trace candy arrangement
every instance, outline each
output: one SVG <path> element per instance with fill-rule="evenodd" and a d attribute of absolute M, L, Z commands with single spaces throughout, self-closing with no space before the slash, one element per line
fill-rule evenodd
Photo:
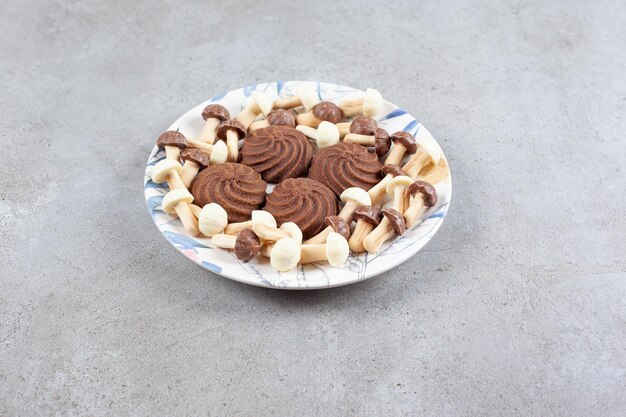
<path fill-rule="evenodd" d="M 158 136 L 157 145 L 165 150 L 166 157 L 151 168 L 152 182 L 167 183 L 169 189 L 161 204 L 163 211 L 178 217 L 189 235 L 210 237 L 212 247 L 232 250 L 237 259 L 245 263 L 256 257 L 267 257 L 271 266 L 278 271 L 287 271 L 301 264 L 324 262 L 340 268 L 351 253 L 377 253 L 384 243 L 404 234 L 405 230 L 418 223 L 422 217 L 437 201 L 436 183 L 446 179 L 449 171 L 441 150 L 430 136 L 414 136 L 407 132 L 388 132 L 376 121 L 382 116 L 383 98 L 375 89 L 368 89 L 362 97 L 337 103 L 321 101 L 316 90 L 302 83 L 295 95 L 273 99 L 263 91 L 253 91 L 247 104 L 233 120 L 228 109 L 212 103 L 202 111 L 204 126 L 195 140 L 175 131 L 168 131 Z M 268 183 L 276 185 L 267 195 Z"/>

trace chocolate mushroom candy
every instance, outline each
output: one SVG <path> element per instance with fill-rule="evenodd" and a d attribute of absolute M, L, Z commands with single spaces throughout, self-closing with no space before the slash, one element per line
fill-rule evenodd
<path fill-rule="evenodd" d="M 296 119 L 294 114 L 292 110 L 279 109 L 275 109 L 270 112 L 266 119 L 253 122 L 249 127 L 249 131 L 253 132 L 259 129 L 267 127 L 271 125 L 287 126 L 295 129 L 296 123 Z"/>
<path fill-rule="evenodd" d="M 297 107 L 304 106 L 305 111 L 309 111 L 320 102 L 317 92 L 312 86 L 305 84 L 301 84 L 296 87 L 296 95 L 287 97 L 274 101 L 273 106 L 274 109 L 292 109 Z"/>
<path fill-rule="evenodd" d="M 188 139 L 188 146 L 195 149 L 198 149 L 206 153 L 210 156 L 210 163 L 213 164 L 222 163 L 226 161 L 227 155 L 227 150 L 225 145 L 219 143 L 211 144 L 194 139 Z"/>
<path fill-rule="evenodd" d="M 355 228 L 348 241 L 350 249 L 354 252 L 359 253 L 364 251 L 363 242 L 364 239 L 380 222 L 382 215 L 377 208 L 367 205 L 362 205 L 357 208 L 353 214 L 353 218 L 356 222 Z"/>
<path fill-rule="evenodd" d="M 384 164 L 390 164 L 399 165 L 402 159 L 405 154 L 415 154 L 417 147 L 415 139 L 409 132 L 399 131 L 391 135 L 391 140 L 394 146 L 391 149 L 391 151 L 385 160 Z"/>
<path fill-rule="evenodd" d="M 225 107 L 218 104 L 209 104 L 202 110 L 202 116 L 205 121 L 205 124 L 198 138 L 198 140 L 212 144 L 215 142 L 216 138 L 217 128 L 222 121 L 230 119 L 230 113 Z"/>
<path fill-rule="evenodd" d="M 369 194 L 363 189 L 356 187 L 350 187 L 343 191 L 340 198 L 344 205 L 337 217 L 341 218 L 345 223 L 349 226 L 352 221 L 352 215 L 359 205 L 371 205 L 371 200 Z M 331 232 L 339 232 L 334 226 L 336 226 L 336 221 L 335 224 L 326 224 L 327 227 L 303 243 L 311 244 L 324 243 Z M 349 236 L 345 238 L 348 239 Z"/>
<path fill-rule="evenodd" d="M 228 156 L 227 160 L 231 162 L 237 162 L 239 159 L 239 140 L 246 138 L 246 129 L 241 123 L 235 120 L 228 120 L 223 122 L 218 126 L 217 133 L 217 138 L 225 141 L 228 151 Z"/>
<path fill-rule="evenodd" d="M 336 124 L 340 122 L 343 116 L 341 109 L 336 104 L 326 101 L 324 101 L 316 105 L 311 111 L 298 114 L 296 118 L 297 125 L 303 125 L 311 127 L 316 127 L 323 121 L 327 121 L 331 123 Z"/>
<path fill-rule="evenodd" d="M 302 232 L 296 223 L 292 222 L 285 222 L 278 228 L 287 233 L 290 237 L 298 242 L 298 244 L 302 244 L 303 236 Z M 276 242 L 267 240 L 263 242 L 261 249 L 261 254 L 266 257 L 271 257 L 271 252 Z"/>
<path fill-rule="evenodd" d="M 180 174 L 182 171 L 182 165 L 176 160 L 166 158 L 160 161 L 152 167 L 151 176 L 153 183 L 160 183 L 167 182 L 170 189 L 187 189 L 181 179 Z"/>
<path fill-rule="evenodd" d="M 442 158 L 443 152 L 438 144 L 430 134 L 424 127 L 420 127 L 417 134 L 416 141 L 416 153 L 408 159 L 403 168 L 407 174 L 409 176 L 415 179 L 424 167 L 429 164 L 437 165 Z"/>
<path fill-rule="evenodd" d="M 271 227 L 277 227 L 277 223 L 275 219 L 272 214 L 266 211 L 262 210 L 253 210 L 251 214 L 251 220 L 242 222 L 228 224 L 224 230 L 225 234 L 235 235 L 239 233 L 243 229 L 249 228 L 254 230 L 255 225 L 260 224 L 264 224 Z"/>
<path fill-rule="evenodd" d="M 228 223 L 227 213 L 223 207 L 216 203 L 209 203 L 202 208 L 198 216 L 199 228 L 200 232 L 207 237 L 211 237 L 217 234 L 221 234 Z M 194 211 L 193 206 L 191 211 Z"/>
<path fill-rule="evenodd" d="M 371 117 L 378 115 L 382 112 L 383 104 L 383 98 L 380 92 L 372 88 L 368 88 L 363 97 L 355 99 L 343 101 L 339 105 L 345 117 L 349 118 L 359 115 Z"/>
<path fill-rule="evenodd" d="M 381 210 L 383 217 L 380 223 L 371 233 L 367 235 L 363 241 L 364 248 L 371 254 L 378 252 L 383 243 L 397 235 L 400 236 L 405 233 L 406 227 L 405 222 L 400 212 L 391 208 L 386 208 Z"/>
<path fill-rule="evenodd" d="M 345 135 L 343 141 L 349 143 L 353 143 L 369 147 L 374 147 L 377 155 L 382 156 L 388 153 L 391 146 L 391 139 L 388 133 L 383 128 L 376 128 L 373 135 L 366 135 L 351 133 Z"/>
<path fill-rule="evenodd" d="M 386 193 L 386 187 L 390 180 L 395 177 L 401 175 L 405 175 L 402 169 L 397 165 L 393 165 L 387 164 L 382 167 L 381 172 L 384 176 L 379 183 L 378 183 L 368 191 L 368 193 L 371 199 L 371 204 L 373 205 L 378 203 L 382 200 Z"/>
<path fill-rule="evenodd" d="M 417 180 L 411 184 L 408 190 L 411 197 L 410 203 L 404 214 L 404 218 L 406 225 L 408 228 L 412 227 L 427 209 L 434 206 L 437 202 L 437 193 L 433 185 L 425 181 Z"/>
<path fill-rule="evenodd" d="M 328 235 L 326 243 L 320 244 L 304 244 L 300 247 L 301 251 L 300 262 L 303 264 L 322 261 L 328 261 L 330 265 L 337 267 L 341 267 L 345 262 L 349 254 L 349 246 L 345 237 L 338 233 L 333 232 Z"/>
<path fill-rule="evenodd" d="M 236 257 L 243 262 L 247 262 L 256 256 L 260 252 L 261 242 L 255 233 L 250 229 L 243 229 L 236 235 L 217 234 L 213 235 L 211 241 L 214 246 L 226 249 L 233 249 Z"/>
<path fill-rule="evenodd" d="M 188 145 L 188 141 L 186 137 L 181 133 L 177 131 L 166 131 L 159 136 L 157 140 L 157 146 L 160 148 L 164 148 L 166 153 L 166 158 L 173 160 L 178 161 L 180 156 L 180 150 L 186 148 Z"/>
<path fill-rule="evenodd" d="M 330 233 L 334 233 L 333 232 L 341 234 L 344 238 L 349 239 L 350 235 L 350 225 L 342 218 L 338 216 L 327 216 L 325 221 L 326 228 L 319 233 L 313 237 L 305 241 L 304 244 L 316 244 L 325 243 Z"/>
<path fill-rule="evenodd" d="M 262 113 L 266 118 L 272 110 L 272 101 L 266 93 L 262 91 L 253 91 L 251 94 L 251 99 L 248 104 L 235 119 L 243 125 L 245 132 L 254 120 Z M 218 138 L 219 136 L 219 130 L 218 132 Z"/>
<path fill-rule="evenodd" d="M 378 126 L 376 121 L 373 118 L 364 116 L 356 116 L 351 122 L 347 122 L 337 123 L 338 130 L 339 130 L 341 138 L 345 137 L 346 134 L 351 133 L 362 135 L 373 135 L 375 131 Z"/>
<path fill-rule="evenodd" d="M 189 188 L 190 184 L 197 174 L 199 170 L 209 165 L 209 156 L 205 153 L 198 149 L 187 148 L 181 152 L 181 158 L 184 162 L 180 176 L 182 181 L 186 188 Z"/>
<path fill-rule="evenodd" d="M 286 238 L 278 241 L 274 244 L 270 254 L 270 263 L 273 268 L 279 271 L 284 272 L 288 271 L 296 267 L 300 261 L 301 257 L 301 245 L 294 238 Z"/>
<path fill-rule="evenodd" d="M 176 213 L 181 221 L 187 233 L 192 236 L 196 236 L 200 233 L 196 219 L 191 211 L 189 204 L 193 201 L 193 197 L 189 191 L 183 188 L 184 189 L 175 189 L 168 192 L 164 197 L 162 203 L 162 207 L 163 211 L 169 214 Z"/>
<path fill-rule="evenodd" d="M 318 125 L 317 129 L 303 125 L 296 126 L 296 129 L 303 133 L 307 137 L 316 141 L 318 148 L 323 148 L 337 144 L 339 141 L 339 133 L 335 124 L 327 121 L 323 121 Z"/>
<path fill-rule="evenodd" d="M 449 181 L 450 176 L 450 172 L 448 164 L 445 158 L 442 157 L 436 165 L 428 165 L 423 169 L 419 172 L 418 179 L 426 181 L 434 185 L 444 182 Z"/>

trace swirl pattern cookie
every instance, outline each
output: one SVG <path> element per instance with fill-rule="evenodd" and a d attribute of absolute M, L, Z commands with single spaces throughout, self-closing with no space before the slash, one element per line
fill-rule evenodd
<path fill-rule="evenodd" d="M 251 168 L 241 164 L 233 163 L 225 163 L 208 167 L 199 173 L 190 186 L 190 190 L 194 198 L 194 203 L 201 207 L 211 203 L 217 203 L 226 210 L 229 222 L 242 222 L 250 219 L 252 211 L 258 209 L 265 201 L 267 183 L 262 180 L 261 176 Z"/>
<path fill-rule="evenodd" d="M 378 159 L 376 153 L 370 152 L 365 147 L 350 143 L 340 143 L 329 147 L 321 149 L 313 158 L 309 172 L 309 178 L 316 180 L 330 188 L 338 196 L 346 189 L 352 187 L 358 187 L 367 191 L 380 181 L 380 172 L 382 165 Z"/>
<path fill-rule="evenodd" d="M 285 179 L 298 177 L 307 173 L 313 155 L 314 147 L 303 134 L 296 129 L 284 126 L 271 126 L 257 130 L 245 140 L 241 152 L 241 163 L 250 167 L 260 174 L 266 182 L 279 182 Z"/>
<path fill-rule="evenodd" d="M 335 196 L 329 188 L 319 182 L 306 178 L 291 178 L 279 183 L 268 196 L 264 209 L 272 214 L 280 225 L 285 222 L 294 222 L 299 226 L 303 234 L 304 239 L 308 239 L 321 231 L 325 226 L 325 219 L 329 216 L 337 215 L 337 201 Z"/>

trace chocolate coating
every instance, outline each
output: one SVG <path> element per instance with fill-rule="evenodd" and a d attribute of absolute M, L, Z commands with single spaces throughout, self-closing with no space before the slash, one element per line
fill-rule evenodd
<path fill-rule="evenodd" d="M 417 147 L 416 142 L 414 136 L 407 132 L 399 131 L 391 135 L 391 140 L 397 145 L 399 144 L 405 147 L 407 154 L 413 154 L 417 151 Z"/>
<path fill-rule="evenodd" d="M 256 234 L 250 229 L 246 228 L 241 231 L 237 236 L 234 249 L 235 256 L 241 261 L 246 262 L 252 259 L 259 253 L 261 244 L 260 240 Z"/>
<path fill-rule="evenodd" d="M 385 164 L 381 169 L 381 173 L 384 175 L 389 175 L 389 174 L 393 175 L 393 177 L 405 175 L 404 171 L 402 170 L 400 166 L 392 164 Z"/>
<path fill-rule="evenodd" d="M 376 153 L 379 157 L 388 153 L 391 146 L 391 139 L 388 133 L 384 129 L 380 128 L 376 128 L 374 133 L 375 139 L 375 146 Z"/>
<path fill-rule="evenodd" d="M 263 209 L 271 213 L 279 224 L 292 221 L 302 230 L 304 240 L 311 238 L 322 230 L 325 226 L 324 219 L 337 214 L 337 201 L 335 196 L 329 188 L 319 182 L 306 178 L 290 178 L 279 183 L 267 197 L 266 204 Z"/>
<path fill-rule="evenodd" d="M 358 187 L 367 191 L 380 180 L 380 171 L 382 166 L 376 154 L 368 151 L 367 148 L 356 144 L 342 142 L 335 145 L 321 149 L 313 158 L 309 172 L 309 178 L 316 180 L 329 187 L 338 196 L 346 189 L 352 187 Z"/>
<path fill-rule="evenodd" d="M 375 134 L 374 133 L 378 126 L 376 121 L 370 117 L 362 116 L 358 116 L 353 119 L 350 125 L 350 133 L 352 133 L 370 136 Z"/>
<path fill-rule="evenodd" d="M 335 124 L 340 122 L 343 116 L 341 109 L 335 104 L 327 101 L 323 101 L 315 106 L 312 111 L 314 116 L 319 120 L 323 121 L 327 121 Z"/>
<path fill-rule="evenodd" d="M 425 181 L 421 180 L 417 180 L 409 186 L 409 191 L 411 196 L 415 197 L 419 193 L 421 193 L 423 198 L 424 204 L 427 207 L 432 207 L 436 204 L 437 200 L 437 193 L 434 187 L 429 183 Z"/>
<path fill-rule="evenodd" d="M 265 200 L 266 182 L 262 180 L 261 176 L 251 168 L 241 164 L 233 163 L 225 163 L 207 167 L 196 176 L 189 189 L 194 197 L 194 203 L 201 207 L 211 203 L 216 203 L 222 206 L 227 212 L 229 222 L 240 222 L 250 220 L 252 210 L 259 209 Z"/>
<path fill-rule="evenodd" d="M 261 175 L 264 180 L 270 182 L 279 182 L 287 178 L 294 178 L 306 174 L 313 156 L 314 148 L 310 141 L 298 130 L 284 126 L 271 126 L 257 130 L 245 140 L 241 152 L 241 163 L 249 166 Z"/>
<path fill-rule="evenodd" d="M 226 120 L 230 119 L 230 113 L 225 107 L 218 104 L 209 104 L 203 109 L 202 114 L 203 119 L 206 120 L 210 118 L 215 118 L 221 120 Z"/>
<path fill-rule="evenodd" d="M 401 213 L 394 209 L 390 208 L 386 208 L 381 210 L 382 215 L 386 217 L 393 227 L 395 234 L 401 236 L 406 230 L 406 224 L 403 217 Z"/>
<path fill-rule="evenodd" d="M 196 163 L 201 168 L 205 167 L 209 165 L 209 156 L 204 152 L 198 149 L 192 148 L 187 148 L 182 151 L 180 156 L 183 161 L 190 161 Z"/>
<path fill-rule="evenodd" d="M 290 110 L 280 109 L 276 109 L 268 114 L 267 120 L 270 125 L 275 125 L 286 126 L 290 127 L 295 128 L 296 124 L 296 119 L 294 113 Z"/>
<path fill-rule="evenodd" d="M 382 213 L 377 208 L 370 206 L 364 205 L 360 205 L 354 212 L 352 216 L 353 220 L 357 221 L 361 220 L 375 227 L 379 224 L 382 217 Z"/>
<path fill-rule="evenodd" d="M 239 139 L 242 139 L 246 137 L 246 130 L 244 126 L 239 122 L 235 120 L 225 120 L 219 125 L 216 131 L 217 138 L 221 140 L 226 141 L 227 137 L 227 131 L 234 130 L 238 135 Z"/>
<path fill-rule="evenodd" d="M 335 232 L 343 236 L 347 241 L 350 237 L 350 228 L 347 222 L 342 218 L 338 216 L 330 216 L 325 219 L 325 226 L 331 226 Z"/>
<path fill-rule="evenodd" d="M 159 148 L 163 148 L 166 146 L 175 146 L 181 149 L 187 148 L 188 143 L 186 137 L 181 133 L 177 131 L 166 131 L 159 136 L 157 140 L 157 145 Z"/>

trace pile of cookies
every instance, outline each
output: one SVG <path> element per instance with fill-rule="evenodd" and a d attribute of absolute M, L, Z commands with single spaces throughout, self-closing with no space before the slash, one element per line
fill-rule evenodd
<path fill-rule="evenodd" d="M 403 130 L 390 134 L 377 123 L 376 118 L 382 116 L 383 98 L 378 91 L 369 88 L 361 98 L 336 103 L 320 100 L 316 91 L 305 83 L 296 88 L 296 95 L 273 100 L 265 92 L 253 91 L 246 107 L 233 119 L 227 108 L 212 103 L 203 110 L 204 127 L 196 138 L 189 138 L 177 131 L 166 131 L 158 137 L 157 145 L 165 150 L 166 157 L 153 167 L 151 175 L 155 183 L 167 183 L 170 190 L 163 198 L 162 211 L 178 216 L 189 235 L 211 237 L 212 246 L 233 250 L 237 259 L 246 262 L 257 256 L 268 257 L 272 266 L 279 271 L 287 271 L 301 264 L 325 261 L 336 267 L 343 265 L 351 251 L 376 253 L 386 241 L 401 235 L 420 220 L 420 216 L 437 203 L 437 194 L 433 185 L 445 179 L 449 172 L 440 148 L 430 137 L 418 138 Z M 276 184 L 271 193 L 266 193 L 268 183 Z"/>

